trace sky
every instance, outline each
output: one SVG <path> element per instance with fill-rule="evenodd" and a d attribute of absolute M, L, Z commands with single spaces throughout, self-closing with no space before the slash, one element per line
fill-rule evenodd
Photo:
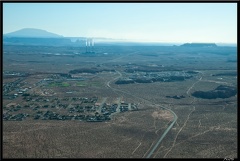
<path fill-rule="evenodd" d="M 67 37 L 99 37 L 147 42 L 172 42 L 176 43 L 199 42 L 226 43 L 237 43 L 237 3 L 3 3 L 3 34 L 13 32 L 25 28 L 34 28 L 41 29 Z"/>

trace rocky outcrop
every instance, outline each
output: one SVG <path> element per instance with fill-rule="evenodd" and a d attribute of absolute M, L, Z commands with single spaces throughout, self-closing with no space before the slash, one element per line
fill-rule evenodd
<path fill-rule="evenodd" d="M 199 98 L 208 99 L 224 98 L 228 98 L 236 95 L 237 93 L 237 89 L 235 87 L 229 86 L 222 85 L 218 86 L 216 89 L 209 91 L 197 91 L 193 93 L 192 92 L 192 96 Z"/>

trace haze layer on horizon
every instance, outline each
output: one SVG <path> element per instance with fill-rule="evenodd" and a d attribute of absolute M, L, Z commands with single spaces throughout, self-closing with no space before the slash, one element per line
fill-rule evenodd
<path fill-rule="evenodd" d="M 203 42 L 226 43 L 237 43 L 237 3 L 3 3 L 3 34 L 15 31 L 24 28 L 34 28 L 46 30 L 67 37 L 99 37 L 148 42 L 175 42 L 179 43 L 184 42 Z"/>

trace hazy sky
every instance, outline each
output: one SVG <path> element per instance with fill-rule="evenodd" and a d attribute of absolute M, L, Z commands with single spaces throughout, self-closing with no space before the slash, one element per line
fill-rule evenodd
<path fill-rule="evenodd" d="M 68 37 L 101 37 L 125 39 L 144 41 L 177 42 L 204 42 L 227 43 L 237 43 L 237 3 L 3 3 L 3 34 L 15 31 L 24 28 L 36 28 L 45 30 Z"/>

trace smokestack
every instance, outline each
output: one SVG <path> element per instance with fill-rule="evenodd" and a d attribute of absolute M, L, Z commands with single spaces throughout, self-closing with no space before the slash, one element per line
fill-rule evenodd
<path fill-rule="evenodd" d="M 90 39 L 88 39 L 88 46 L 90 49 L 91 44 Z"/>
<path fill-rule="evenodd" d="M 88 52 L 87 47 L 88 43 L 87 42 L 87 38 L 86 41 L 86 54 Z"/>
<path fill-rule="evenodd" d="M 86 53 L 94 53 L 94 42 L 93 38 L 86 38 Z"/>
<path fill-rule="evenodd" d="M 93 46 L 94 48 L 94 43 L 93 39 L 91 39 L 92 47 L 92 52 L 94 52 L 94 51 L 93 48 L 94 50 Z"/>

